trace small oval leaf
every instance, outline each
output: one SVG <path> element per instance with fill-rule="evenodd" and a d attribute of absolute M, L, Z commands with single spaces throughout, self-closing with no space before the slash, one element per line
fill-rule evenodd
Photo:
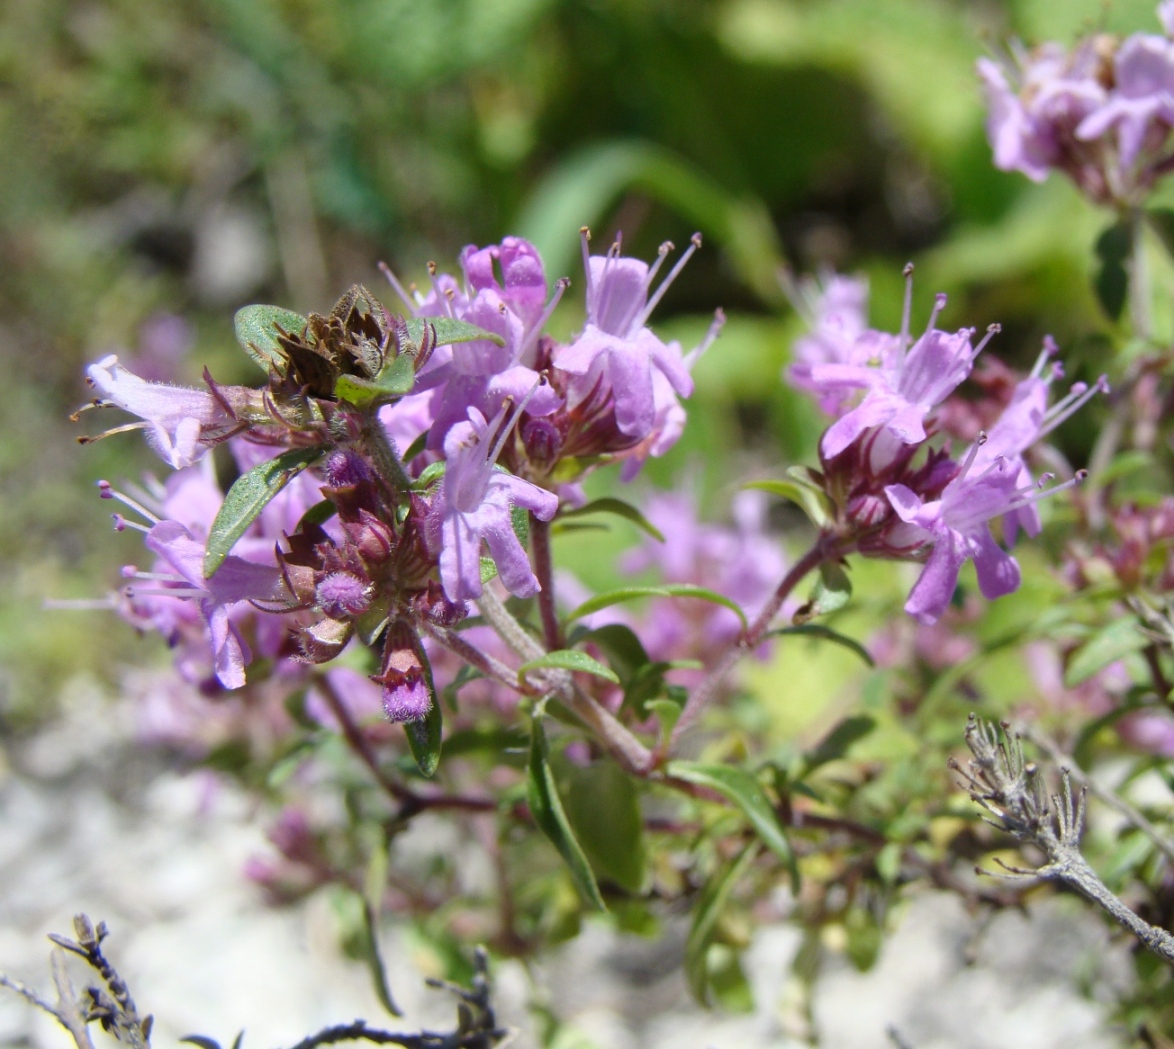
<path fill-rule="evenodd" d="M 254 467 L 239 477 L 226 495 L 223 503 L 209 531 L 203 567 L 205 578 L 211 577 L 224 561 L 234 545 L 270 501 L 295 477 L 323 455 L 323 448 L 293 449 Z"/>
<path fill-rule="evenodd" d="M 413 342 L 418 345 L 423 338 L 426 324 L 430 324 L 435 331 L 436 345 L 445 345 L 463 342 L 482 340 L 489 340 L 500 346 L 504 345 L 504 337 L 464 321 L 446 317 L 416 317 L 405 319 L 409 335 Z"/>
<path fill-rule="evenodd" d="M 532 720 L 531 746 L 528 765 L 527 792 L 528 802 L 536 823 L 556 847 L 566 863 L 576 887 L 587 903 L 596 910 L 607 910 L 593 872 L 581 847 L 575 837 L 558 795 L 553 774 L 550 768 L 548 746 L 540 718 L 535 716 Z"/>
<path fill-rule="evenodd" d="M 758 780 L 747 771 L 732 766 L 703 764 L 685 761 L 673 761 L 666 767 L 667 775 L 698 786 L 703 786 L 715 791 L 742 811 L 763 841 L 787 866 L 790 872 L 793 890 L 797 893 L 799 889 L 799 876 L 795 855 L 771 804 Z"/>
<path fill-rule="evenodd" d="M 528 662 L 519 667 L 518 672 L 519 681 L 523 680 L 526 674 L 534 670 L 555 669 L 587 673 L 607 680 L 617 684 L 621 683 L 618 675 L 608 667 L 580 651 L 569 649 L 560 649 Z"/>
<path fill-rule="evenodd" d="M 599 513 L 610 513 L 628 520 L 660 542 L 666 541 L 664 535 L 634 506 L 618 498 L 605 497 L 593 500 L 581 507 L 562 511 L 557 520 L 562 521 L 570 518 Z"/>
<path fill-rule="evenodd" d="M 806 636 L 826 640 L 839 645 L 855 653 L 870 667 L 876 666 L 874 661 L 867 649 L 859 642 L 822 624 L 804 624 L 771 630 L 763 638 L 791 635 Z"/>
<path fill-rule="evenodd" d="M 272 305 L 255 304 L 243 307 L 236 312 L 234 319 L 235 332 L 239 342 L 253 360 L 266 371 L 282 358 L 277 336 L 277 327 L 290 334 L 302 334 L 307 324 L 307 318 L 293 311 Z"/>
<path fill-rule="evenodd" d="M 575 609 L 564 620 L 569 623 L 613 605 L 650 597 L 687 597 L 700 599 L 726 607 L 737 614 L 744 628 L 748 625 L 745 615 L 737 604 L 728 598 L 712 590 L 689 584 L 667 584 L 658 586 L 640 586 L 623 588 L 597 595 L 583 603 Z"/>

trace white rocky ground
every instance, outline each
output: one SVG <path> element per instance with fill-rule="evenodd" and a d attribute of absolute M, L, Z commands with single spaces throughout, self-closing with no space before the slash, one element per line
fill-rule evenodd
<path fill-rule="evenodd" d="M 290 1045 L 321 1026 L 361 1016 L 384 1023 L 363 970 L 337 954 L 333 918 L 321 899 L 282 911 L 267 909 L 239 873 L 246 857 L 266 850 L 245 798 L 207 788 L 201 777 L 161 773 L 127 744 L 128 728 L 96 693 L 78 686 L 63 721 L 23 745 L 8 767 L 0 766 L 0 971 L 48 989 L 46 931 L 67 931 L 77 910 L 106 919 L 114 933 L 108 946 L 143 1010 L 156 1014 L 155 1046 L 172 1046 L 183 1034 L 204 1033 L 228 1043 L 244 1027 L 246 1049 Z M 831 965 L 817 986 L 814 1009 L 821 1045 L 834 1049 L 886 1049 L 890 1024 L 912 1049 L 1105 1049 L 1125 1042 L 1105 1020 L 1106 990 L 1129 972 L 1120 946 L 1111 947 L 1102 925 L 1074 900 L 1049 901 L 1026 915 L 1002 913 L 980 934 L 954 898 L 927 893 L 910 901 L 874 970 L 860 975 L 846 963 Z M 747 960 L 758 1003 L 755 1014 L 732 1018 L 693 1006 L 673 964 L 679 945 L 620 938 L 598 925 L 536 969 L 538 992 L 568 1024 L 557 1049 L 753 1049 L 804 1045 L 793 1038 L 795 989 L 788 972 L 799 936 L 784 925 L 759 929 Z M 405 938 L 388 928 L 384 943 L 392 987 L 408 1014 L 403 1027 L 449 1028 L 453 1010 L 443 994 L 425 989 Z M 51 1020 L 0 990 L 0 1045 L 65 1049 L 73 1043 Z M 495 970 L 498 1005 L 506 1021 L 519 1027 L 518 1049 L 538 1045 L 527 1003 L 536 991 L 520 965 L 506 963 Z"/>

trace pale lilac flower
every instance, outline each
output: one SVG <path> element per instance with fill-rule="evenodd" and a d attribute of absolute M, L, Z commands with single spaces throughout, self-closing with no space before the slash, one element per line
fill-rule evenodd
<path fill-rule="evenodd" d="M 206 544 L 196 539 L 183 525 L 173 521 L 160 521 L 146 533 L 145 544 L 171 568 L 172 572 L 128 573 L 133 578 L 152 580 L 160 585 L 150 590 L 137 589 L 128 596 L 137 601 L 144 597 L 192 600 L 198 605 L 206 625 L 217 677 L 226 689 L 240 688 L 245 683 L 244 668 L 250 658 L 248 648 L 229 614 L 232 607 L 242 602 L 287 603 L 290 598 L 278 568 L 256 564 L 230 555 L 210 579 L 204 579 L 203 566 Z"/>
<path fill-rule="evenodd" d="M 517 506 L 531 511 L 541 520 L 551 520 L 558 508 L 558 497 L 526 481 L 494 467 L 507 438 L 513 433 L 513 425 L 526 405 L 522 402 L 509 426 L 505 425 L 505 406 L 488 422 L 476 408 L 469 409 L 467 422 L 452 426 L 444 440 L 446 471 L 427 520 L 428 543 L 434 553 L 438 553 L 441 579 L 447 598 L 454 603 L 475 599 L 482 594 L 480 567 L 482 540 L 488 545 L 502 582 L 511 593 L 521 597 L 532 596 L 540 588 L 527 556 L 512 527 L 511 507 Z"/>
<path fill-rule="evenodd" d="M 641 439 L 651 432 L 658 418 L 653 373 L 660 372 L 679 396 L 690 397 L 693 387 L 691 376 L 678 355 L 674 356 L 660 339 L 646 327 L 648 317 L 701 241 L 698 234 L 650 299 L 648 290 L 672 245 L 663 245 L 652 268 L 641 260 L 620 256 L 618 240 L 605 257 L 589 256 L 586 231 L 583 236 L 584 266 L 587 278 L 587 321 L 583 331 L 571 345 L 560 348 L 554 359 L 555 368 L 575 377 L 570 386 L 570 408 L 591 397 L 600 389 L 611 392 L 617 429 L 626 436 Z"/>
<path fill-rule="evenodd" d="M 841 415 L 856 390 L 837 384 L 826 386 L 815 381 L 812 371 L 815 366 L 834 364 L 877 367 L 891 364 L 899 348 L 897 337 L 869 329 L 867 325 L 868 284 L 866 278 L 841 276 L 833 273 L 823 277 L 818 285 L 806 284 L 787 288 L 793 304 L 807 324 L 809 332 L 794 342 L 792 363 L 786 369 L 786 377 L 793 386 L 814 396 L 824 412 L 830 415 Z"/>
<path fill-rule="evenodd" d="M 1081 121 L 1076 130 L 1076 137 L 1086 140 L 1099 138 L 1112 128 L 1116 128 L 1120 161 L 1123 168 L 1131 168 L 1142 151 L 1148 134 L 1153 130 L 1163 142 L 1174 121 L 1174 44 L 1167 37 L 1136 33 L 1122 44 L 1114 59 L 1115 84 L 1105 101 Z"/>
<path fill-rule="evenodd" d="M 981 471 L 974 468 L 981 440 L 971 449 L 956 478 L 947 485 L 940 499 L 927 503 L 903 484 L 888 485 L 884 490 L 895 512 L 906 525 L 911 526 L 910 543 L 921 542 L 931 547 L 927 561 L 905 604 L 905 611 L 923 623 L 934 623 L 947 608 L 955 590 L 960 569 L 967 560 L 974 560 L 980 591 L 988 600 L 1007 595 L 1018 588 L 1021 576 L 1017 561 L 997 545 L 987 524 L 991 519 L 1009 514 L 1068 487 L 1084 478 L 1080 473 L 1076 479 L 1043 492 L 1019 485 L 1019 467 L 1000 457 Z"/>
<path fill-rule="evenodd" d="M 135 426 L 146 430 L 148 442 L 158 455 L 176 469 L 187 467 L 199 460 L 212 444 L 228 435 L 238 425 L 210 391 L 145 381 L 122 367 L 115 355 L 109 355 L 86 369 L 88 378 L 103 400 L 143 419 L 144 423 Z"/>
<path fill-rule="evenodd" d="M 665 536 L 664 544 L 650 539 L 624 557 L 620 565 L 626 573 L 638 573 L 653 567 L 662 582 L 699 585 L 731 599 L 752 619 L 772 595 L 787 567 L 778 542 L 765 532 L 767 499 L 760 491 L 742 491 L 733 500 L 734 527 L 705 523 L 698 520 L 696 500 L 686 493 L 657 493 L 644 502 L 644 514 Z M 711 660 L 742 631 L 740 620 L 731 610 L 697 601 L 662 599 L 653 601 L 639 634 L 653 659 L 670 660 L 687 658 Z"/>
<path fill-rule="evenodd" d="M 1017 79 L 1013 88 L 1003 67 L 987 58 L 978 60 L 978 71 L 986 90 L 989 108 L 987 133 L 994 152 L 995 166 L 1002 170 L 1018 170 L 1037 183 L 1043 181 L 1052 169 L 1064 167 L 1082 186 L 1090 175 L 1079 170 L 1080 166 L 1098 166 L 1099 158 L 1082 149 L 1075 136 L 1078 125 L 1103 102 L 1107 93 L 1097 77 L 1099 57 L 1090 41 L 1070 54 L 1058 44 L 1045 44 L 1029 54 L 1017 53 L 1019 68 L 1012 74 Z M 1103 173 L 1098 171 L 1095 177 L 1103 183 Z"/>
<path fill-rule="evenodd" d="M 881 427 L 897 442 L 908 445 L 926 440 L 925 418 L 969 375 L 975 358 L 998 328 L 993 326 L 976 348 L 971 342 L 974 329 L 963 329 L 951 334 L 933 327 L 946 302 L 946 296 L 939 293 L 925 333 L 908 349 L 909 294 L 907 290 L 905 316 L 897 350 L 887 363 L 882 357 L 877 363 L 837 363 L 812 365 L 811 380 L 827 392 L 856 389 L 866 391 L 862 402 L 835 421 L 822 438 L 821 451 L 825 459 L 833 459 L 869 429 Z"/>
<path fill-rule="evenodd" d="M 1054 430 L 1098 393 L 1109 391 L 1105 375 L 1091 388 L 1084 383 L 1074 383 L 1068 394 L 1049 409 L 1048 404 L 1051 383 L 1064 373 L 1059 363 L 1048 363 L 1058 351 L 1050 336 L 1030 375 L 1016 386 L 1011 400 L 997 421 L 986 434 L 987 440 L 977 448 L 972 469 L 982 471 L 1001 458 L 1016 472 L 1017 483 L 1022 490 L 1032 484 L 1032 475 L 1023 457 L 1027 450 Z M 1030 537 L 1038 535 L 1041 527 L 1038 512 L 1034 504 L 1029 503 L 1004 516 L 1004 538 L 1012 546 L 1020 526 Z"/>
<path fill-rule="evenodd" d="M 687 415 L 671 382 L 661 370 L 654 368 L 652 375 L 654 418 L 650 431 L 637 445 L 622 454 L 621 480 L 628 483 L 636 477 L 649 457 L 657 458 L 666 454 L 677 442 L 684 431 Z M 683 354 L 681 344 L 675 340 L 665 345 L 666 355 L 691 375 L 693 368 L 719 335 L 725 323 L 725 313 L 719 308 L 702 342 L 687 354 Z"/>

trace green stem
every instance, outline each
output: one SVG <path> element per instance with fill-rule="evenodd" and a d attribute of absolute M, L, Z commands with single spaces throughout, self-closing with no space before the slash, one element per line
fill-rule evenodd
<path fill-rule="evenodd" d="M 557 614 L 555 595 L 550 523 L 539 519 L 531 511 L 529 528 L 535 573 L 540 585 L 537 600 L 542 622 L 546 647 L 552 651 L 562 647 L 562 633 Z"/>
<path fill-rule="evenodd" d="M 395 495 L 402 495 L 410 490 L 412 481 L 406 472 L 398 452 L 379 419 L 377 409 L 370 409 L 362 412 L 362 425 L 360 439 L 364 450 L 373 462 L 380 477 L 389 490 Z"/>
<path fill-rule="evenodd" d="M 659 762 L 668 756 L 716 695 L 726 677 L 743 656 L 757 647 L 786 599 L 806 575 L 824 562 L 840 555 L 835 535 L 829 533 L 821 533 L 815 544 L 788 572 L 754 622 L 727 650 L 688 699 L 666 747 L 659 748 L 654 758 Z"/>

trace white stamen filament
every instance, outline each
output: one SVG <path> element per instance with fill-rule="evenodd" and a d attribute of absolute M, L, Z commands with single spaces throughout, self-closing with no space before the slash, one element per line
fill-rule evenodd
<path fill-rule="evenodd" d="M 384 262 L 380 261 L 377 266 L 399 298 L 408 308 L 413 317 L 417 315 L 417 305 L 411 298 L 389 266 Z"/>
<path fill-rule="evenodd" d="M 1059 426 L 1100 392 L 1109 392 L 1106 377 L 1102 375 L 1091 388 L 1082 383 L 1075 383 L 1069 393 L 1048 411 L 1045 415 L 1036 439 L 1041 439 Z"/>
<path fill-rule="evenodd" d="M 200 599 L 208 596 L 205 591 L 190 587 L 184 587 L 152 589 L 144 589 L 128 587 L 123 590 L 127 598 L 132 600 L 138 597 L 154 596 L 171 597 L 183 599 Z"/>
<path fill-rule="evenodd" d="M 435 262 L 428 261 L 427 266 L 433 288 L 439 304 L 444 312 L 444 316 L 455 319 L 450 297 L 440 285 L 437 275 L 437 268 Z"/>
<path fill-rule="evenodd" d="M 107 481 L 99 481 L 98 485 L 102 498 L 115 500 L 137 513 L 153 525 L 160 523 L 160 517 L 154 514 L 139 502 L 122 492 L 113 488 Z"/>
<path fill-rule="evenodd" d="M 652 282 L 667 256 L 675 247 L 671 241 L 665 241 L 658 247 L 658 256 L 654 263 L 647 270 L 643 279 L 640 295 L 636 297 L 633 305 L 618 328 L 625 333 L 631 330 L 635 317 L 641 310 L 641 302 L 647 302 L 649 289 Z"/>
<path fill-rule="evenodd" d="M 723 310 L 718 308 L 702 342 L 684 357 L 683 362 L 686 369 L 690 371 L 707 351 L 719 335 L 726 322 L 726 317 Z"/>
<path fill-rule="evenodd" d="M 508 424 L 498 436 L 493 446 L 490 456 L 486 459 L 487 463 L 495 464 L 502 451 L 507 440 L 517 425 L 524 410 L 538 388 L 544 383 L 541 377 L 530 389 L 522 399 Z"/>
<path fill-rule="evenodd" d="M 912 278 L 914 269 L 913 262 L 906 264 L 903 272 L 906 279 L 898 355 L 898 364 L 903 363 L 905 354 L 910 344 L 910 327 L 912 303 Z"/>
<path fill-rule="evenodd" d="M 700 248 L 702 242 L 701 233 L 695 233 L 691 239 L 690 246 L 685 250 L 672 269 L 659 286 L 644 308 L 630 327 L 638 329 L 643 327 L 653 311 L 694 253 Z"/>
<path fill-rule="evenodd" d="M 126 519 L 122 514 L 116 513 L 111 515 L 114 525 L 115 530 L 120 532 L 128 528 L 139 531 L 146 535 L 150 532 L 150 528 L 137 522 Z"/>
<path fill-rule="evenodd" d="M 589 308 L 591 300 L 593 287 L 590 268 L 590 263 L 589 242 L 591 238 L 591 234 L 589 228 L 585 226 L 580 228 L 581 246 L 586 283 L 586 299 Z"/>
<path fill-rule="evenodd" d="M 971 359 L 975 359 L 995 335 L 1001 332 L 1001 325 L 997 324 L 990 324 L 986 332 L 973 352 Z M 974 329 L 971 329 L 972 334 Z"/>
<path fill-rule="evenodd" d="M 555 291 L 543 312 L 525 336 L 518 354 L 518 359 L 522 358 L 537 341 L 541 334 L 547 321 L 553 313 L 565 291 L 570 285 L 570 278 L 564 277 L 556 281 Z"/>
<path fill-rule="evenodd" d="M 42 603 L 42 608 L 46 610 L 63 610 L 70 611 L 113 610 L 115 605 L 112 599 L 108 597 L 101 599 L 45 599 Z"/>
<path fill-rule="evenodd" d="M 970 449 L 960 468 L 958 473 L 955 478 L 955 482 L 961 481 L 966 477 L 974 462 L 980 449 L 988 440 L 987 436 L 985 432 L 980 432 Z M 1002 458 L 997 456 L 992 466 L 999 464 Z"/>

